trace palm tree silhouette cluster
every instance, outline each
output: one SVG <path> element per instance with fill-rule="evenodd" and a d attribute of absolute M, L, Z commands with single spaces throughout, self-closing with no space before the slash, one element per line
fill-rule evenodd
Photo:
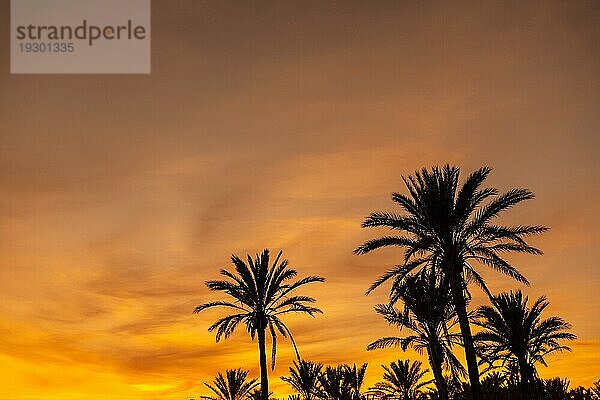
<path fill-rule="evenodd" d="M 225 279 L 206 282 L 209 289 L 226 293 L 233 300 L 205 303 L 195 308 L 196 313 L 216 306 L 230 308 L 233 313 L 219 319 L 208 328 L 216 333 L 216 340 L 229 337 L 241 322 L 253 340 L 257 336 L 261 381 L 247 380 L 248 372 L 240 369 L 227 371 L 225 376 L 219 373 L 212 384 L 207 384 L 218 400 L 269 399 L 266 341 L 267 331 L 271 339 L 271 369 L 275 366 L 277 337 L 290 338 L 297 358 L 289 369 L 289 376 L 280 377 L 297 393 L 289 399 L 357 400 L 371 398 L 407 400 L 469 400 L 513 399 L 600 400 L 600 380 L 591 388 L 568 389 L 569 381 L 560 379 L 542 380 L 537 373 L 537 364 L 546 365 L 547 355 L 570 350 L 563 342 L 576 339 L 569 323 L 557 316 L 543 318 L 542 313 L 550 304 L 544 296 L 532 302 L 519 290 L 494 295 L 489 289 L 480 270 L 488 267 L 526 285 L 528 281 L 506 257 L 510 253 L 543 254 L 528 242 L 530 237 L 543 233 L 547 228 L 541 225 L 503 225 L 496 222 L 499 216 L 516 205 L 535 197 L 528 189 L 513 189 L 501 194 L 496 188 L 482 186 L 492 169 L 486 167 L 476 170 L 460 183 L 460 168 L 447 165 L 421 170 L 403 179 L 407 194 L 393 193 L 392 199 L 399 207 L 399 212 L 374 212 L 363 221 L 363 228 L 387 228 L 391 233 L 368 241 L 356 248 L 355 254 L 366 254 L 384 247 L 397 247 L 402 250 L 402 261 L 382 274 L 367 290 L 367 294 L 389 283 L 388 303 L 375 306 L 375 311 L 399 331 L 399 335 L 380 338 L 367 345 L 367 351 L 395 347 L 405 351 L 411 348 L 426 355 L 432 373 L 418 361 L 402 359 L 383 366 L 383 380 L 365 392 L 360 391 L 368 364 L 328 366 L 302 359 L 290 330 L 281 319 L 284 314 L 303 313 L 313 317 L 322 311 L 314 306 L 315 298 L 296 294 L 297 289 L 310 283 L 325 282 L 323 277 L 313 276 L 297 279 L 297 271 L 291 268 L 280 252 L 272 263 L 268 249 L 246 261 L 232 255 L 234 271 L 220 270 Z M 472 287 L 480 288 L 489 300 L 489 304 L 470 310 Z M 455 354 L 458 348 L 463 349 L 466 369 Z"/>

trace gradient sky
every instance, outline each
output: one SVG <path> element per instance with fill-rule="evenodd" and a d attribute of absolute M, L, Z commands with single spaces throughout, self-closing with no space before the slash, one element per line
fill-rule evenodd
<path fill-rule="evenodd" d="M 278 1 L 274 2 L 162 1 L 152 2 L 152 75 L 9 75 L 9 40 L 0 43 L 0 399 L 185 399 L 208 393 L 201 383 L 227 367 L 244 367 L 258 377 L 256 345 L 241 330 L 232 340 L 217 344 L 206 329 L 220 312 L 192 315 L 193 306 L 214 298 L 202 284 L 227 265 L 231 254 L 255 253 L 265 247 L 280 249 L 301 273 L 326 275 L 328 282 L 305 291 L 316 296 L 325 313 L 314 320 L 302 317 L 288 319 L 304 357 L 327 363 L 369 361 L 366 387 L 382 376 L 380 364 L 415 354 L 392 349 L 366 353 L 369 341 L 396 332 L 373 313 L 372 307 L 385 299 L 385 289 L 367 297 L 363 293 L 374 278 L 397 260 L 400 252 L 391 250 L 359 257 L 350 253 L 356 245 L 380 232 L 362 230 L 359 223 L 370 211 L 391 209 L 390 192 L 402 190 L 400 176 L 423 166 L 453 162 L 468 171 L 487 164 L 495 169 L 488 182 L 502 189 L 523 185 L 537 193 L 537 199 L 506 214 L 505 223 L 547 224 L 552 230 L 534 242 L 547 253 L 542 257 L 520 256 L 513 260 L 533 284 L 525 291 L 531 296 L 547 295 L 552 302 L 547 315 L 559 315 L 571 322 L 578 338 L 571 353 L 551 358 L 550 368 L 539 367 L 542 377 L 569 376 L 574 386 L 600 378 L 600 278 L 599 203 L 600 9 L 597 2 L 463 2 L 459 3 Z M 277 370 L 270 377 L 276 396 L 289 393 L 278 377 L 286 372 L 293 357 L 289 342 L 280 342 Z M 493 291 L 515 288 L 519 285 L 493 273 L 486 273 Z M 0 2 L 0 33 L 9 37 L 9 1 Z"/>

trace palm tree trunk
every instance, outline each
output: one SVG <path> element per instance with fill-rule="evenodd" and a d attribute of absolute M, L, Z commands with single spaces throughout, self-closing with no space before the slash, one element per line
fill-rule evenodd
<path fill-rule="evenodd" d="M 266 341 L 265 328 L 258 328 L 257 331 L 259 350 L 260 371 L 261 389 L 261 400 L 268 400 L 269 395 L 268 382 L 268 373 L 266 351 Z"/>
<path fill-rule="evenodd" d="M 439 350 L 441 350 L 434 345 L 431 345 L 431 348 L 427 348 L 430 363 L 434 377 L 435 383 L 439 396 L 439 400 L 448 400 L 448 391 L 446 381 L 443 375 L 442 368 L 441 354 Z"/>
<path fill-rule="evenodd" d="M 463 286 L 461 280 L 461 273 L 457 271 L 456 276 L 449 278 L 454 306 L 455 306 L 464 346 L 471 391 L 473 400 L 481 400 L 481 392 L 479 378 L 479 373 L 475 349 L 466 307 L 466 301 L 464 295 Z"/>
<path fill-rule="evenodd" d="M 520 387 L 522 395 L 526 398 L 528 397 L 530 389 L 530 382 L 531 382 L 528 365 L 525 357 L 519 356 L 518 358 L 520 378 Z"/>

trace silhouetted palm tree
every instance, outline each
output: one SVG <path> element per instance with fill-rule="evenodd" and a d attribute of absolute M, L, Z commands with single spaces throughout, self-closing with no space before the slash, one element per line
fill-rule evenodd
<path fill-rule="evenodd" d="M 496 360 L 501 360 L 504 365 L 513 364 L 518 367 L 520 382 L 524 391 L 528 390 L 537 376 L 535 364 L 540 363 L 546 366 L 545 357 L 555 352 L 570 351 L 570 348 L 560 343 L 561 340 L 574 340 L 576 336 L 568 331 L 571 327 L 569 323 L 558 317 L 550 317 L 546 319 L 541 319 L 541 314 L 549 304 L 545 297 L 538 298 L 530 308 L 528 304 L 528 296 L 523 296 L 522 291 L 518 290 L 514 292 L 502 293 L 492 298 L 493 306 L 481 306 L 475 315 L 474 323 L 484 329 L 475 335 L 475 339 L 479 346 L 484 360 L 492 363 Z"/>
<path fill-rule="evenodd" d="M 359 368 L 355 363 L 351 366 L 347 365 L 344 366 L 344 386 L 348 395 L 345 397 L 350 400 L 358 400 L 362 398 L 361 389 L 363 384 L 366 371 L 368 364 L 364 363 Z"/>
<path fill-rule="evenodd" d="M 389 366 L 381 365 L 385 371 L 383 377 L 384 381 L 375 384 L 374 388 L 386 394 L 386 397 L 390 397 L 401 400 L 416 400 L 422 398 L 424 393 L 422 389 L 432 381 L 424 381 L 423 378 L 429 371 L 426 369 L 421 369 L 422 365 L 421 361 L 415 361 L 411 363 L 410 360 L 399 360 L 396 362 L 392 362 Z"/>
<path fill-rule="evenodd" d="M 367 365 L 366 363 L 360 367 L 343 364 L 335 367 L 327 366 L 324 371 L 320 374 L 318 379 L 321 390 L 320 393 L 321 398 L 331 400 L 359 400 L 362 398 L 361 393 L 361 389 L 366 371 Z"/>
<path fill-rule="evenodd" d="M 594 382 L 591 388 L 590 388 L 592 392 L 596 397 L 596 398 L 600 400 L 600 380 L 598 380 Z"/>
<path fill-rule="evenodd" d="M 495 371 L 490 373 L 489 373 L 482 379 L 481 384 L 482 388 L 482 392 L 487 400 L 503 400 L 509 398 L 507 389 L 508 385 L 507 376 L 500 372 Z"/>
<path fill-rule="evenodd" d="M 204 383 L 209 389 L 215 393 L 216 397 L 202 396 L 202 398 L 216 400 L 242 400 L 248 398 L 251 392 L 258 384 L 257 379 L 245 380 L 247 379 L 248 371 L 239 369 L 234 369 L 230 370 L 227 370 L 224 377 L 220 372 L 211 384 L 208 383 Z"/>
<path fill-rule="evenodd" d="M 500 226 L 493 222 L 498 215 L 521 202 L 534 198 L 533 193 L 525 189 L 513 189 L 499 196 L 497 189 L 480 187 L 492 169 L 485 167 L 474 172 L 459 186 L 459 168 L 447 165 L 442 168 L 424 169 L 407 178 L 403 177 L 409 196 L 394 192 L 392 199 L 404 210 L 404 215 L 386 212 L 373 213 L 363 221 L 362 227 L 386 227 L 403 234 L 383 237 L 368 241 L 356 249 L 354 253 L 363 254 L 386 246 L 397 246 L 405 248 L 404 261 L 384 274 L 370 287 L 368 293 L 393 277 L 393 285 L 397 285 L 414 271 L 425 266 L 433 266 L 441 271 L 448 280 L 463 339 L 471 389 L 475 400 L 480 400 L 479 373 L 467 310 L 467 282 L 474 282 L 490 295 L 484 280 L 474 267 L 483 264 L 526 284 L 526 278 L 501 255 L 512 251 L 541 255 L 540 250 L 527 244 L 525 237 L 547 230 L 542 226 Z"/>
<path fill-rule="evenodd" d="M 263 398 L 260 388 L 260 387 L 249 393 L 248 398 L 247 400 L 262 400 Z M 271 399 L 272 399 L 273 392 L 269 392 L 268 394 L 268 398 Z"/>
<path fill-rule="evenodd" d="M 410 331 L 405 337 L 386 337 L 379 339 L 368 345 L 367 350 L 396 346 L 400 347 L 405 351 L 411 346 L 420 353 L 425 349 L 432 370 L 439 399 L 448 400 L 448 386 L 443 374 L 444 369 L 448 370 L 454 378 L 464 375 L 464 369 L 458 360 L 452 352 L 452 345 L 460 341 L 460 334 L 450 333 L 455 315 L 454 308 L 451 303 L 450 294 L 446 284 L 433 269 L 424 269 L 420 273 L 406 278 L 402 286 L 394 288 L 393 296 L 404 303 L 403 311 L 397 310 L 391 305 L 378 305 L 375 309 L 389 323 L 396 326 L 401 330 L 405 328 Z"/>
<path fill-rule="evenodd" d="M 292 386 L 296 392 L 298 392 L 303 400 L 310 400 L 319 397 L 320 392 L 319 381 L 318 379 L 323 366 L 322 364 L 304 360 L 294 361 L 292 366 L 289 369 L 290 373 L 289 377 L 282 376 L 281 379 Z"/>
<path fill-rule="evenodd" d="M 344 384 L 344 373 L 343 366 L 340 365 L 335 367 L 331 366 L 327 366 L 323 372 L 318 376 L 319 383 L 322 390 L 321 395 L 322 399 L 339 400 L 343 400 Z"/>
<path fill-rule="evenodd" d="M 193 312 L 197 313 L 212 307 L 226 307 L 232 309 L 234 313 L 219 319 L 207 329 L 212 332 L 216 329 L 216 339 L 217 343 L 222 337 L 228 338 L 240 323 L 244 324 L 252 339 L 257 335 L 259 350 L 261 389 L 262 400 L 268 399 L 268 376 L 266 352 L 266 329 L 270 332 L 272 343 L 272 370 L 275 365 L 277 333 L 291 340 L 298 358 L 300 358 L 294 339 L 289 329 L 280 318 L 283 314 L 294 313 L 305 313 L 314 317 L 316 313 L 321 313 L 321 310 L 310 305 L 315 302 L 314 298 L 292 294 L 294 290 L 306 284 L 314 282 L 323 282 L 324 278 L 316 276 L 310 276 L 294 282 L 290 282 L 297 274 L 296 270 L 289 268 L 287 259 L 280 262 L 281 250 L 270 267 L 269 264 L 269 252 L 266 248 L 260 255 L 256 255 L 254 260 L 248 255 L 247 264 L 241 259 L 234 255 L 231 259 L 235 269 L 235 273 L 222 269 L 221 274 L 229 280 L 211 280 L 206 282 L 207 287 L 213 291 L 222 291 L 233 298 L 235 302 L 225 301 L 217 301 L 203 304 L 196 307 Z"/>
<path fill-rule="evenodd" d="M 596 400 L 596 398 L 593 392 L 590 388 L 586 388 L 582 386 L 579 386 L 569 391 L 569 395 L 568 399 L 571 400 Z"/>
<path fill-rule="evenodd" d="M 543 381 L 543 388 L 545 399 L 552 400 L 567 400 L 569 390 L 570 382 L 568 379 L 552 378 Z"/>

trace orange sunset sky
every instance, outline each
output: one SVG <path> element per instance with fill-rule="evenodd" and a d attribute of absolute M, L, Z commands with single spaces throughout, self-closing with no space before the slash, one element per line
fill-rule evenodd
<path fill-rule="evenodd" d="M 255 253 L 265 247 L 281 249 L 301 274 L 321 274 L 329 280 L 304 292 L 315 296 L 325 315 L 287 319 L 304 357 L 325 363 L 368 362 L 366 388 L 381 378 L 381 364 L 418 354 L 392 349 L 367 352 L 364 347 L 375 338 L 396 333 L 371 308 L 385 299 L 387 287 L 367 297 L 363 294 L 371 282 L 400 257 L 397 249 L 359 257 L 351 254 L 356 245 L 379 232 L 360 229 L 360 221 L 371 211 L 393 209 L 389 194 L 403 189 L 400 176 L 421 167 L 451 162 L 468 171 L 487 164 L 495 169 L 488 182 L 502 190 L 521 185 L 535 191 L 537 199 L 506 214 L 504 223 L 548 224 L 552 230 L 535 240 L 545 256 L 517 256 L 513 260 L 530 281 L 529 296 L 548 295 L 551 305 L 547 315 L 559 315 L 571 322 L 578 337 L 572 353 L 551 357 L 549 368 L 540 367 L 541 377 L 568 376 L 573 385 L 588 385 L 600 376 L 600 242 L 599 238 L 600 6 L 594 1 L 533 2 L 269 1 L 152 1 L 152 71 L 151 75 L 9 75 L 9 1 L 0 1 L 0 136 L 0 400 L 84 399 L 187 399 L 208 393 L 201 383 L 228 367 L 244 367 L 258 378 L 257 348 L 242 328 L 231 340 L 217 344 L 207 328 L 220 311 L 192 315 L 193 306 L 215 298 L 202 284 L 228 265 L 230 254 Z M 271 386 L 277 396 L 288 395 L 289 389 L 280 379 L 294 358 L 289 342 L 281 341 Z M 516 282 L 486 271 L 493 292 L 519 287 Z M 484 301 L 482 293 L 474 289 L 476 305 Z"/>

